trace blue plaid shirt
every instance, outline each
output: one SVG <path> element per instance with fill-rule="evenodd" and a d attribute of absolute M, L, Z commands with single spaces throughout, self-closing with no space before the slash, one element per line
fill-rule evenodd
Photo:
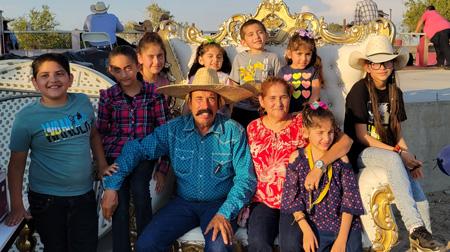
<path fill-rule="evenodd" d="M 218 213 L 229 219 L 235 218 L 243 205 L 249 202 L 255 191 L 256 185 L 256 179 L 244 129 L 238 123 L 217 113 L 215 120 L 208 133 L 202 136 L 195 127 L 192 115 L 180 116 L 159 127 L 151 134 L 142 139 L 127 142 L 122 150 L 121 155 L 115 160 L 120 169 L 115 174 L 104 178 L 105 189 L 118 190 L 124 179 L 140 161 L 147 159 L 155 159 L 165 155 L 169 155 L 176 178 L 178 195 L 188 201 L 211 201 L 225 199 Z"/>

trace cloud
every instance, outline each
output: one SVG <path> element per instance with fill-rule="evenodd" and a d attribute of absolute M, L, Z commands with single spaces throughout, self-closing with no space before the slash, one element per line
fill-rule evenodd
<path fill-rule="evenodd" d="M 321 3 L 325 6 L 326 6 L 324 11 L 319 11 L 316 16 L 325 17 L 325 22 L 332 22 L 330 21 L 341 23 L 344 18 L 346 18 L 348 22 L 349 21 L 353 20 L 354 13 L 354 9 L 356 5 L 357 0 L 320 0 Z"/>
<path fill-rule="evenodd" d="M 301 8 L 300 12 L 302 13 L 303 12 L 312 12 L 312 8 L 308 5 L 303 5 Z"/>
<path fill-rule="evenodd" d="M 320 1 L 324 7 L 324 11 L 319 11 L 315 14 L 320 17 L 325 17 L 325 22 L 336 22 L 341 23 L 345 17 L 348 22 L 353 20 L 354 16 L 354 11 L 356 4 L 359 0 L 320 0 Z M 404 0 L 394 0 L 396 1 L 388 0 L 375 0 L 378 6 L 378 9 L 383 11 L 389 14 L 389 10 L 393 11 L 392 12 L 392 19 L 394 23 L 398 25 L 401 21 L 405 10 Z"/>

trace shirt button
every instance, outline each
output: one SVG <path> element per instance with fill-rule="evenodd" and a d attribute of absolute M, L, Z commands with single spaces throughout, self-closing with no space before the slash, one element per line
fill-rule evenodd
<path fill-rule="evenodd" d="M 200 178 L 204 177 L 202 176 L 204 175 L 199 175 Z"/>
<path fill-rule="evenodd" d="M 201 157 L 200 160 L 203 160 L 203 157 Z"/>
<path fill-rule="evenodd" d="M 203 144 L 204 142 L 202 139 L 201 143 Z"/>

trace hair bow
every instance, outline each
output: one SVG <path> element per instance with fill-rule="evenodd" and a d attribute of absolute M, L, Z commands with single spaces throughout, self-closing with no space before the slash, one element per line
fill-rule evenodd
<path fill-rule="evenodd" d="M 311 38 L 309 39 L 314 39 L 313 34 L 311 31 L 303 29 L 300 29 L 296 31 L 299 35 L 299 36 L 304 37 Z"/>
<path fill-rule="evenodd" d="M 212 37 L 208 36 L 206 38 L 206 43 L 209 44 L 216 43 L 214 39 Z"/>
<path fill-rule="evenodd" d="M 312 110 L 316 110 L 320 107 L 325 110 L 328 110 L 328 106 L 325 102 L 319 101 L 315 101 L 309 104 L 309 105 Z"/>

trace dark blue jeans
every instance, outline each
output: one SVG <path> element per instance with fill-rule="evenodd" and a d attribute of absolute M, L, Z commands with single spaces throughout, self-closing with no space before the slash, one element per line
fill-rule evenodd
<path fill-rule="evenodd" d="M 59 252 L 63 251 L 74 252 L 82 251 L 83 252 L 95 252 L 97 248 L 98 224 L 97 205 L 95 199 L 95 195 L 93 191 L 77 196 L 55 196 L 29 191 L 28 198 L 30 205 L 30 211 L 44 247 L 44 252 Z"/>
<path fill-rule="evenodd" d="M 330 251 L 333 245 L 333 244 L 337 237 L 337 233 L 331 232 L 318 231 L 318 236 L 319 248 L 316 252 L 325 252 Z M 348 236 L 347 241 L 346 248 L 346 252 L 358 252 L 363 251 L 362 248 L 362 242 L 361 231 L 357 231 L 351 230 Z"/>
<path fill-rule="evenodd" d="M 251 206 L 251 213 L 249 218 L 248 227 L 248 251 L 257 252 L 272 252 L 273 245 L 276 238 L 279 232 L 279 228 L 280 210 L 271 208 L 263 203 L 253 203 Z"/>
<path fill-rule="evenodd" d="M 450 29 L 446 29 L 438 32 L 432 37 L 430 41 L 432 42 L 436 52 L 437 64 L 439 65 L 443 65 L 450 66 L 450 47 L 449 43 L 450 33 Z"/>
<path fill-rule="evenodd" d="M 151 220 L 152 218 L 152 211 L 151 198 L 149 186 L 155 162 L 146 160 L 141 162 L 133 171 L 130 175 L 126 177 L 118 193 L 119 204 L 113 215 L 112 220 L 113 246 L 113 252 L 124 252 L 131 251 L 129 221 L 130 217 L 129 213 L 130 197 L 130 188 L 132 194 L 135 212 L 136 221 L 137 235 L 139 236 Z M 112 163 L 109 158 L 108 163 Z"/>
<path fill-rule="evenodd" d="M 185 200 L 179 197 L 172 200 L 155 215 L 150 223 L 145 229 L 138 239 L 136 246 L 136 251 L 141 252 L 157 252 L 168 251 L 170 246 L 180 237 L 195 227 L 200 226 L 203 233 L 207 226 L 222 205 L 225 200 L 220 200 L 208 202 L 193 202 Z M 219 252 L 232 251 L 232 246 L 224 244 L 221 234 L 219 233 L 215 241 L 212 241 L 212 230 L 204 235 L 205 243 L 205 252 Z M 232 220 L 231 223 L 233 230 L 237 230 L 237 225 L 236 220 Z"/>
<path fill-rule="evenodd" d="M 285 252 L 298 252 L 303 251 L 303 234 L 298 224 L 294 222 L 293 214 L 283 214 L 283 212 L 280 216 L 280 228 L 279 243 L 280 251 Z"/>
<path fill-rule="evenodd" d="M 281 252 L 299 252 L 303 250 L 302 232 L 297 223 L 293 223 L 294 219 L 292 214 L 281 214 L 280 221 L 280 235 L 279 239 Z M 337 233 L 320 231 L 310 222 L 309 224 L 314 231 L 319 243 L 319 247 L 317 252 L 321 252 L 330 251 L 334 242 L 337 237 Z M 346 252 L 358 252 L 362 251 L 362 242 L 361 231 L 355 231 L 351 230 L 349 234 L 347 239 Z"/>

